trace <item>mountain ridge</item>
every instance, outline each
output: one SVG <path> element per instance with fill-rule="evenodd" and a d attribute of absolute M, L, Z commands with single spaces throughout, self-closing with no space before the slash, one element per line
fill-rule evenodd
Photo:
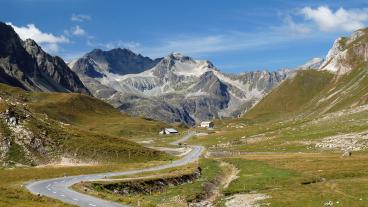
<path fill-rule="evenodd" d="M 160 60 L 151 68 L 147 69 L 143 72 L 120 75 L 109 70 L 98 70 L 102 75 L 96 76 L 81 72 L 80 68 L 88 68 L 71 63 L 70 66 L 79 76 L 82 81 L 92 92 L 96 96 L 104 100 L 125 112 L 134 115 L 142 116 L 170 123 L 175 122 L 180 122 L 192 126 L 201 121 L 225 117 L 237 116 L 256 102 L 262 96 L 287 77 L 287 73 L 282 71 L 274 72 L 254 72 L 238 75 L 232 75 L 223 73 L 218 69 L 208 60 L 197 60 L 179 53 L 172 53 L 164 57 L 156 60 Z M 75 62 L 81 62 L 83 57 Z"/>
<path fill-rule="evenodd" d="M 368 29 L 360 29 L 355 32 L 349 37 L 343 37 L 335 40 L 325 59 L 318 69 L 307 69 L 296 71 L 296 74 L 287 79 L 245 114 L 244 118 L 251 120 L 267 120 L 272 121 L 298 117 L 315 117 L 324 114 L 357 107 L 368 103 L 368 43 Z"/>
<path fill-rule="evenodd" d="M 33 91 L 58 92 L 72 92 L 90 94 L 89 90 L 85 87 L 78 77 L 66 64 L 61 58 L 49 55 L 40 48 L 34 41 L 29 39 L 24 41 L 20 39 L 17 34 L 10 25 L 0 22 L 0 72 L 2 75 L 2 82 L 14 86 Z"/>

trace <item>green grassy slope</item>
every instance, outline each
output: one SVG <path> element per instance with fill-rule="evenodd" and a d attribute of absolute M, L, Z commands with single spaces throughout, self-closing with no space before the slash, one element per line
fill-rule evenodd
<path fill-rule="evenodd" d="M 277 88 L 265 97 L 242 118 L 255 121 L 273 121 L 294 117 L 314 117 L 323 114 L 351 108 L 368 103 L 368 68 L 365 63 L 345 75 L 337 77 L 330 73 L 322 71 L 311 70 L 299 71 L 294 78 L 289 79 L 284 82 Z"/>
<path fill-rule="evenodd" d="M 9 164 L 13 163 L 18 164 L 35 165 L 57 160 L 62 156 L 84 161 L 123 162 L 138 162 L 150 160 L 166 160 L 170 157 L 164 153 L 155 150 L 149 149 L 126 139 L 130 136 L 142 136 L 156 133 L 164 124 L 139 118 L 130 117 L 122 114 L 111 106 L 101 101 L 94 98 L 78 94 L 50 93 L 40 93 L 26 92 L 22 90 L 4 85 L 0 85 L 0 113 L 8 109 L 15 112 L 19 120 L 19 125 L 23 131 L 8 125 L 3 117 L 0 121 L 0 145 L 5 145 L 9 142 L 10 146 L 2 160 Z"/>
<path fill-rule="evenodd" d="M 121 113 L 110 105 L 104 102 L 88 96 L 79 94 L 47 93 L 49 94 L 41 93 L 32 93 L 29 105 L 32 110 L 39 113 L 45 113 L 51 118 L 95 132 L 107 134 L 114 136 L 132 137 L 137 135 L 142 136 L 146 136 L 158 133 L 161 128 L 167 126 L 167 124 L 152 120 L 148 120 L 138 117 L 132 117 Z"/>
<path fill-rule="evenodd" d="M 245 115 L 244 119 L 249 119 L 268 120 L 284 118 L 296 115 L 300 113 L 305 112 L 306 107 L 314 97 L 318 96 L 331 82 L 333 75 L 327 72 L 322 72 L 314 70 L 304 70 L 297 73 L 295 77 L 286 80 L 278 87 L 265 97 Z"/>
<path fill-rule="evenodd" d="M 317 151 L 322 150 L 316 144 L 331 136 L 341 136 L 332 141 L 334 145 L 342 142 L 347 137 L 355 137 L 355 139 L 368 130 L 367 114 L 368 92 L 368 59 L 365 55 L 368 47 L 368 30 L 360 30 L 364 32 L 362 36 L 351 38 L 340 38 L 342 54 L 337 56 L 338 63 L 344 65 L 343 69 L 351 69 L 341 72 L 334 73 L 320 70 L 300 70 L 284 81 L 280 85 L 267 95 L 241 118 L 217 121 L 216 126 L 218 131 L 205 137 L 199 137 L 191 140 L 191 143 L 198 142 L 216 149 L 225 149 L 231 151 L 294 151 Z M 335 151 L 344 150 L 349 146 L 345 145 L 341 148 L 334 148 Z"/>
<path fill-rule="evenodd" d="M 337 74 L 316 70 L 304 70 L 298 71 L 296 75 L 286 80 L 277 88 L 265 97 L 244 116 L 244 119 L 260 121 L 283 119 L 298 116 L 321 115 L 329 112 L 333 112 L 366 104 L 368 99 L 368 64 L 366 54 L 368 43 L 368 29 L 362 29 L 351 37 L 339 38 L 339 53 L 335 59 L 343 68 L 349 68 L 347 73 L 337 71 Z"/>

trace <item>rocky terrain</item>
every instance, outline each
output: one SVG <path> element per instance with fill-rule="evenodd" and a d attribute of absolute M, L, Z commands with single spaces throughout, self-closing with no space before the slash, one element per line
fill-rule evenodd
<path fill-rule="evenodd" d="M 55 149 L 53 138 L 49 137 L 52 133 L 50 133 L 51 129 L 62 129 L 63 125 L 52 120 L 48 120 L 47 117 L 35 115 L 29 110 L 26 104 L 11 96 L 7 96 L 3 90 L 0 95 L 1 98 L 0 103 L 2 107 L 0 115 L 0 148 L 1 146 L 0 163 L 6 166 L 15 164 L 18 165 L 35 165 L 48 162 L 54 159 L 58 150 Z M 34 128 L 38 125 L 38 129 Z"/>
<path fill-rule="evenodd" d="M 11 26 L 0 22 L 0 82 L 32 91 L 57 92 L 75 92 L 79 93 L 90 94 L 88 89 L 83 84 L 78 77 L 66 64 L 61 58 L 50 56 L 45 52 L 32 40 L 29 39 L 22 41 Z"/>
<path fill-rule="evenodd" d="M 225 117 L 234 117 L 242 114 L 287 77 L 288 71 L 280 71 L 274 72 L 260 71 L 244 73 L 237 75 L 223 73 L 210 62 L 205 60 L 196 60 L 178 53 L 173 53 L 163 58 L 154 60 L 138 55 L 132 57 L 132 52 L 125 49 L 117 49 L 106 52 L 95 50 L 68 65 L 75 71 L 94 96 L 104 100 L 123 111 L 135 116 L 141 116 L 170 123 L 182 123 L 191 126 L 201 121 Z M 106 60 L 114 53 L 114 58 L 122 60 L 117 65 L 116 61 Z"/>
<path fill-rule="evenodd" d="M 325 150 L 331 150 L 352 151 L 362 151 L 367 149 L 368 145 L 368 132 L 367 131 L 363 132 L 355 133 L 343 134 L 324 138 L 321 142 L 317 143 L 316 146 L 317 148 L 321 148 Z"/>
<path fill-rule="evenodd" d="M 329 71 L 337 74 L 338 75 L 343 75 L 348 73 L 358 65 L 364 62 L 368 61 L 368 39 L 367 35 L 368 29 L 364 28 L 365 29 L 360 29 L 356 31 L 349 37 L 341 37 L 336 40 L 335 41 L 332 47 L 329 51 L 323 63 L 321 64 L 319 69 Z"/>

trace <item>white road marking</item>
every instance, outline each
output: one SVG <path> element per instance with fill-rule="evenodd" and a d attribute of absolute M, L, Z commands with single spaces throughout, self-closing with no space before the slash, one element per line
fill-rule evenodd
<path fill-rule="evenodd" d="M 52 193 L 56 194 L 58 192 L 53 191 Z"/>
<path fill-rule="evenodd" d="M 75 198 L 72 199 L 75 201 L 79 201 L 79 199 Z"/>
<path fill-rule="evenodd" d="M 66 196 L 62 194 L 59 196 L 64 197 Z"/>
<path fill-rule="evenodd" d="M 90 206 L 97 206 L 94 204 L 87 204 Z"/>

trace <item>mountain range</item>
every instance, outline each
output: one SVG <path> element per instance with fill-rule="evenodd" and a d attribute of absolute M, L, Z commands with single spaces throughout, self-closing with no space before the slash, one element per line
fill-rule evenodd
<path fill-rule="evenodd" d="M 77 73 L 81 80 L 94 96 L 106 101 L 122 111 L 135 116 L 141 116 L 169 123 L 182 123 L 192 126 L 201 121 L 218 118 L 239 116 L 252 106 L 261 98 L 287 77 L 288 71 L 279 71 L 275 72 L 261 71 L 244 73 L 236 75 L 223 73 L 210 62 L 206 60 L 196 60 L 178 53 L 172 53 L 165 57 L 153 60 L 125 49 L 115 49 L 108 51 L 94 50 L 81 58 L 69 64 L 70 68 Z"/>
<path fill-rule="evenodd" d="M 28 39 L 22 41 L 9 24 L 0 23 L 0 82 L 32 91 L 53 92 L 73 92 L 91 95 L 105 101 L 121 111 L 134 116 L 140 116 L 169 123 L 182 123 L 188 126 L 193 126 L 201 121 L 227 117 L 237 117 L 244 113 L 275 87 L 288 77 L 294 71 L 282 70 L 273 72 L 259 71 L 236 74 L 227 74 L 222 72 L 209 61 L 205 60 L 196 60 L 190 57 L 177 53 L 172 53 L 162 58 L 152 59 L 133 52 L 127 49 L 118 48 L 107 51 L 96 49 L 67 65 L 60 57 L 48 55 L 35 41 Z M 320 59 L 313 59 L 301 68 L 311 67 L 316 68 L 321 61 Z"/>
<path fill-rule="evenodd" d="M 112 117 L 120 123 L 135 120 L 133 125 L 137 128 L 140 122 L 152 126 L 149 130 L 152 134 L 167 125 L 149 119 L 159 120 L 168 123 L 182 123 L 191 127 L 201 121 L 227 117 L 237 117 L 253 122 L 262 121 L 309 120 L 323 115 L 357 108 L 368 103 L 368 29 L 357 30 L 349 37 L 338 38 L 324 59 L 315 58 L 293 70 L 265 71 L 248 72 L 239 74 L 227 74 L 222 72 L 208 60 L 199 60 L 177 53 L 172 53 L 162 58 L 152 59 L 125 49 L 118 48 L 108 51 L 96 49 L 67 65 L 60 57 L 48 55 L 33 39 L 21 40 L 11 26 L 0 22 L 0 82 L 32 92 L 31 93 L 1 85 L 0 102 L 1 138 L 0 146 L 4 153 L 0 154 L 0 159 L 8 159 L 12 151 L 23 150 L 21 163 L 43 163 L 64 155 L 70 156 L 75 149 L 64 148 L 58 151 L 60 143 L 69 142 L 87 134 L 100 144 L 99 136 L 86 132 L 96 130 L 95 120 L 105 120 Z M 127 131 L 113 125 L 114 134 L 102 135 L 108 140 L 112 140 L 116 137 L 134 133 L 138 128 Z M 123 140 L 128 145 L 134 145 L 138 151 L 146 151 L 139 146 Z M 142 119 L 126 116 L 125 112 L 134 116 L 141 116 L 147 119 Z M 81 120 L 89 129 L 79 129 Z M 105 133 L 106 129 L 99 129 L 96 133 Z M 47 158 L 46 153 L 57 153 Z M 118 113 L 110 104 L 123 113 Z M 15 124 L 9 118 L 15 118 Z M 80 155 L 76 157 L 82 158 L 87 156 Z M 71 123 L 73 127 L 65 127 Z M 62 133 L 63 137 L 55 136 Z M 28 155 L 33 159 L 27 160 Z M 70 129 L 76 133 L 69 133 Z"/>
<path fill-rule="evenodd" d="M 306 105 L 309 99 L 324 90 L 329 94 L 317 101 L 318 105 L 323 103 L 330 106 L 323 110 L 328 111 L 333 109 L 333 105 L 343 100 L 347 89 L 353 94 L 363 91 L 355 91 L 361 81 L 365 81 L 365 70 L 357 70 L 363 67 L 368 58 L 366 45 L 367 37 L 367 29 L 362 29 L 353 33 L 351 37 L 342 37 L 337 39 L 325 59 L 315 58 L 294 70 L 260 71 L 232 74 L 223 73 L 208 60 L 196 60 L 190 57 L 177 53 L 171 53 L 165 57 L 154 59 L 137 54 L 127 49 L 118 48 L 107 51 L 96 49 L 67 65 L 60 57 L 48 55 L 33 39 L 21 40 L 10 25 L 0 23 L 0 82 L 32 91 L 55 92 L 75 92 L 94 96 L 112 105 L 119 110 L 133 116 L 140 116 L 169 123 L 182 123 L 188 126 L 193 126 L 201 121 L 229 117 L 238 117 L 248 111 L 247 116 L 251 116 L 262 107 L 266 110 L 264 103 L 280 91 L 284 90 L 292 90 L 282 93 L 286 97 L 270 102 L 273 108 L 278 106 L 287 108 L 292 111 L 294 105 Z M 350 80 L 355 73 L 360 75 L 353 78 L 354 82 L 341 82 Z M 292 88 L 286 84 L 295 84 L 296 81 L 302 81 Z M 287 97 L 292 94 L 296 97 L 302 96 L 297 104 L 297 98 Z M 306 88 L 298 93 L 298 84 Z M 340 89 L 342 83 L 346 90 Z M 261 112 L 270 115 L 272 112 Z M 360 96 L 360 101 L 366 100 Z"/>

